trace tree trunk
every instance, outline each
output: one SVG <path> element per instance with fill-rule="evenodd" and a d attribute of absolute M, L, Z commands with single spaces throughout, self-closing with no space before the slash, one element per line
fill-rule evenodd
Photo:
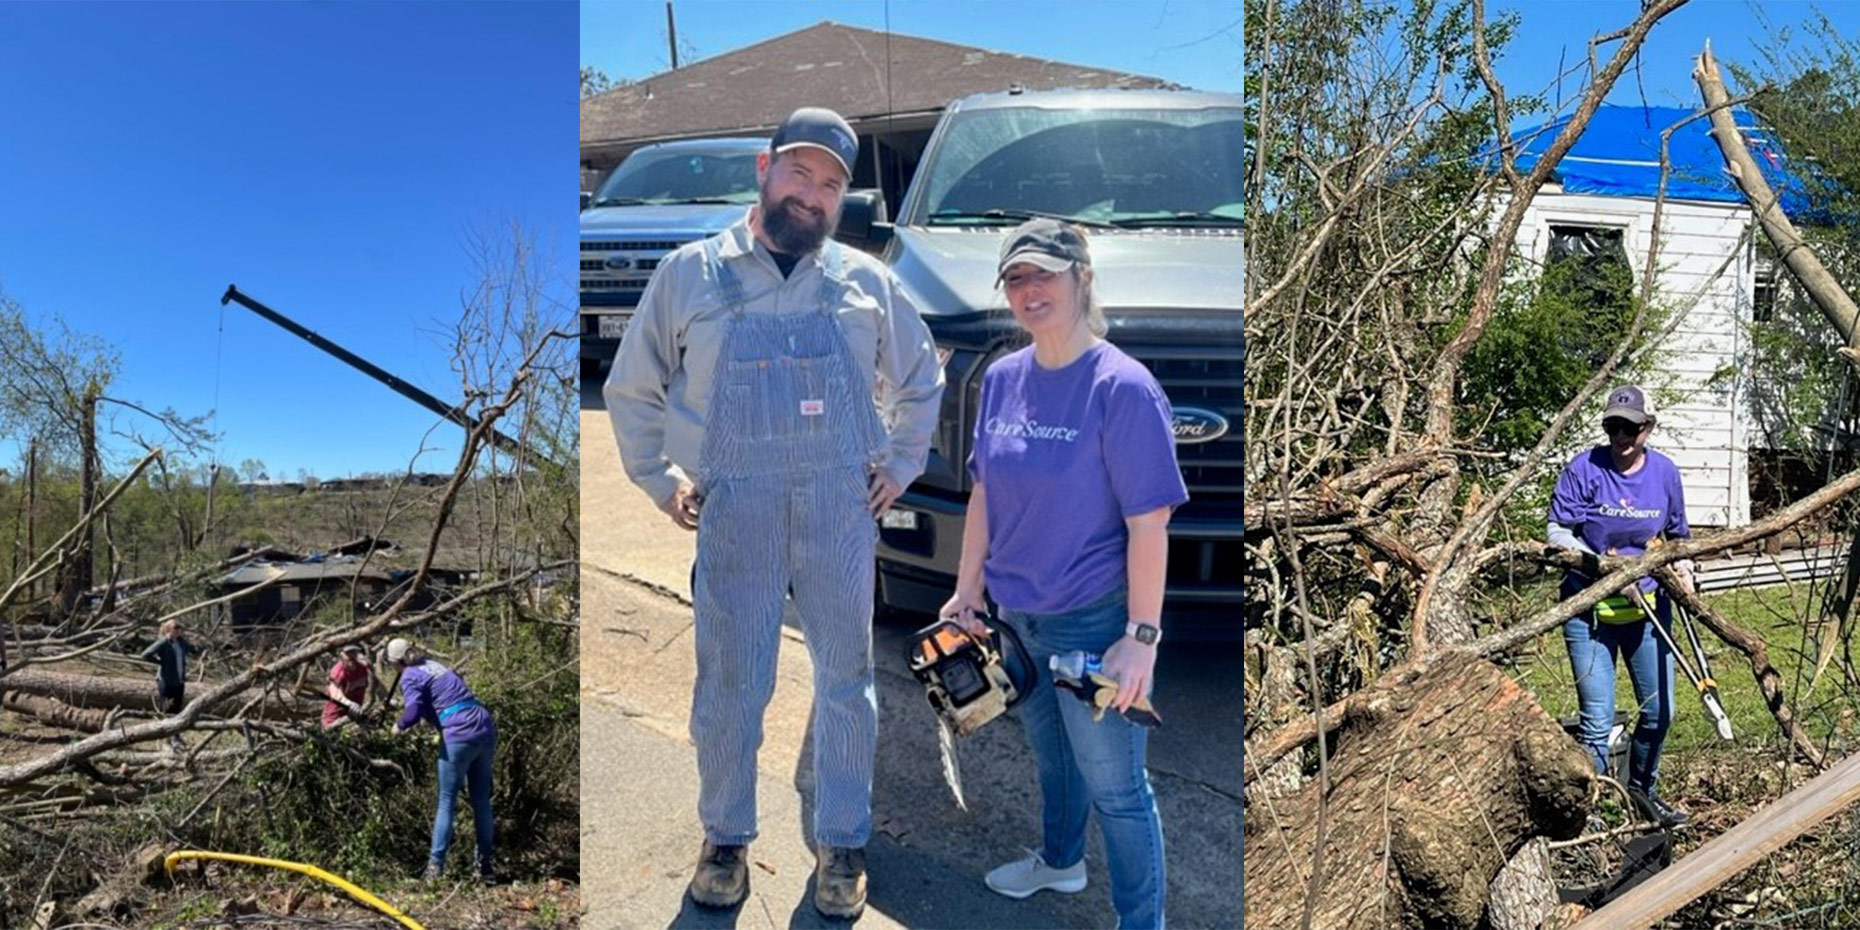
<path fill-rule="evenodd" d="M 25 668 L 0 678 L 0 686 L 10 692 L 52 698 L 75 707 L 98 709 L 124 708 L 139 710 L 155 710 L 155 690 L 151 665 L 151 676 L 145 680 L 126 679 Z M 276 720 L 300 720 L 317 712 L 315 705 L 307 701 L 281 701 L 277 696 L 268 696 L 250 712 L 252 716 Z M 250 690 L 230 695 L 209 709 L 219 713 L 230 713 L 261 696 L 263 691 Z M 215 686 L 209 682 L 192 682 L 189 686 L 191 693 L 202 693 Z"/>
<path fill-rule="evenodd" d="M 1551 869 L 1548 842 L 1545 838 L 1539 837 L 1528 842 L 1499 873 L 1492 883 L 1488 912 L 1488 922 L 1493 930 L 1538 930 L 1559 905 L 1557 889 Z"/>
<path fill-rule="evenodd" d="M 1736 127 L 1729 95 L 1708 44 L 1698 58 L 1693 75 L 1710 114 L 1712 133 L 1729 172 L 1752 207 L 1758 223 L 1784 264 L 1826 319 L 1847 344 L 1849 350 L 1860 349 L 1860 308 L 1835 277 L 1808 247 L 1783 210 Z M 1852 362 L 1860 363 L 1853 350 L 1842 353 Z"/>
<path fill-rule="evenodd" d="M 1508 859 L 1534 837 L 1570 838 L 1578 833 L 1588 817 L 1593 770 L 1585 755 L 1528 694 L 1491 663 L 1454 657 L 1442 662 L 1392 671 L 1362 693 L 1336 732 L 1336 753 L 1331 761 L 1325 844 L 1310 926 L 1318 928 L 1471 928 L 1482 924 L 1492 881 Z M 1257 810 L 1247 819 L 1244 860 L 1246 923 L 1251 927 L 1301 927 L 1317 837 L 1316 806 L 1321 785 L 1314 783 L 1276 805 L 1279 818 Z"/>
<path fill-rule="evenodd" d="M 84 709 L 71 706 L 54 698 L 6 691 L 0 693 L 0 706 L 9 711 L 30 716 L 45 724 L 56 727 L 90 733 L 100 732 L 104 727 L 108 712 L 100 709 Z"/>

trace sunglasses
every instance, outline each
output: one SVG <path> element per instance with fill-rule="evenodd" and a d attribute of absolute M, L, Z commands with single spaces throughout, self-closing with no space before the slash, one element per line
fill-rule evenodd
<path fill-rule="evenodd" d="M 1644 430 L 1649 424 L 1636 424 L 1626 419 L 1613 418 L 1603 421 L 1603 430 L 1610 435 L 1634 435 Z"/>

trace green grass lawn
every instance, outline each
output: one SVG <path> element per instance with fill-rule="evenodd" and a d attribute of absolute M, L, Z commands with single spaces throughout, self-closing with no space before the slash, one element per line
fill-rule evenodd
<path fill-rule="evenodd" d="M 1848 690 L 1842 666 L 1846 652 L 1839 650 L 1810 690 L 1817 655 L 1823 585 L 1801 584 L 1707 594 L 1706 600 L 1726 618 L 1768 642 L 1770 661 L 1781 675 L 1785 693 L 1807 732 L 1820 744 L 1836 729 L 1842 741 L 1853 736 L 1853 711 L 1860 702 L 1860 694 Z M 1665 750 L 1669 755 L 1707 748 L 1756 748 L 1779 745 L 1781 730 L 1765 705 L 1746 656 L 1718 638 L 1701 624 L 1698 629 L 1736 738 L 1730 746 L 1721 741 L 1694 688 L 1677 669 L 1675 717 Z M 1518 682 L 1536 694 L 1548 713 L 1559 719 L 1576 715 L 1577 703 L 1568 655 L 1560 628 L 1544 635 L 1529 649 L 1517 655 L 1511 671 Z M 1630 710 L 1636 706 L 1625 664 L 1617 662 L 1617 709 Z M 1847 646 L 1860 645 L 1860 624 L 1850 624 Z M 1675 639 L 1689 656 L 1689 646 L 1676 624 Z"/>

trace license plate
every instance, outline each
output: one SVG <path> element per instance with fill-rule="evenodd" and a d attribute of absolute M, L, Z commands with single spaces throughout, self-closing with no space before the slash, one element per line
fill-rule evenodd
<path fill-rule="evenodd" d="M 600 338 L 606 340 L 618 340 L 623 337 L 630 318 L 624 315 L 611 314 L 598 317 L 598 333 Z"/>
<path fill-rule="evenodd" d="M 894 508 L 887 511 L 880 516 L 880 528 L 913 531 L 918 528 L 918 512 Z"/>

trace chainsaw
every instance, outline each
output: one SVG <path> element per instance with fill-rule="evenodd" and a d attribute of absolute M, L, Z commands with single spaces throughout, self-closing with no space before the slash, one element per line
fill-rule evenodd
<path fill-rule="evenodd" d="M 1016 633 L 1006 624 L 994 625 L 988 635 L 974 636 L 953 622 L 942 621 L 918 631 L 907 644 L 906 659 L 911 672 L 925 688 L 928 700 L 938 719 L 939 748 L 945 777 L 960 808 L 966 810 L 954 737 L 970 735 L 1020 702 L 1034 685 L 1035 671 Z"/>

